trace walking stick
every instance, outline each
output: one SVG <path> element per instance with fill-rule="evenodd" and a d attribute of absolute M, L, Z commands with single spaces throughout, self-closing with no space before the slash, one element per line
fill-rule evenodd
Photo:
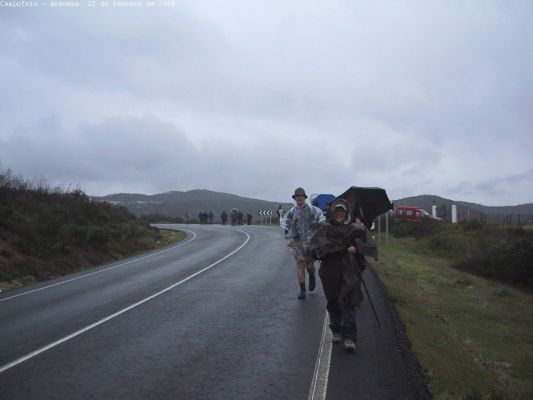
<path fill-rule="evenodd" d="M 379 328 L 381 328 L 381 325 L 376 312 L 370 296 L 365 282 L 362 276 L 362 272 L 359 269 L 357 265 L 356 264 L 356 268 L 359 272 L 360 277 L 364 287 L 366 293 L 370 304 L 377 323 Z"/>
<path fill-rule="evenodd" d="M 357 261 L 356 262 L 355 257 L 352 253 L 351 256 L 352 260 L 352 264 L 354 264 L 354 268 L 357 270 L 362 283 L 366 293 L 374 315 L 374 316 L 379 328 L 380 327 L 381 329 L 381 325 L 369 293 L 365 282 L 362 275 L 362 271 L 359 268 Z"/>

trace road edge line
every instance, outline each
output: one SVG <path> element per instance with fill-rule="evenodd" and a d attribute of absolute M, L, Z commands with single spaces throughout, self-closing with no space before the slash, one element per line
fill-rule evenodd
<path fill-rule="evenodd" d="M 197 236 L 195 232 L 187 230 L 182 231 L 191 232 L 194 236 L 188 241 L 154 253 L 132 260 L 97 271 L 83 275 L 53 284 L 34 289 L 29 291 L 0 299 L 0 302 L 6 301 L 15 298 L 30 294 L 36 292 L 44 290 L 49 288 L 58 286 L 87 277 L 91 276 L 114 269 L 128 264 L 148 258 L 174 249 L 182 246 L 191 242 L 196 239 Z"/>
<path fill-rule="evenodd" d="M 66 336 L 38 349 L 7 364 L 0 366 L 0 374 L 11 368 L 28 360 L 71 339 L 104 323 L 132 309 L 137 307 L 162 294 L 184 283 L 210 269 L 233 255 L 242 249 L 250 240 L 250 235 L 246 232 L 241 230 L 237 230 L 247 236 L 246 241 L 237 248 L 222 258 L 174 284 L 152 295 L 100 320 Z"/>
<path fill-rule="evenodd" d="M 321 341 L 314 372 L 309 394 L 308 400 L 325 400 L 326 396 L 329 372 L 330 367 L 332 343 L 331 340 L 332 338 L 331 333 L 328 327 L 329 320 L 327 311 L 326 311 L 322 330 Z"/>

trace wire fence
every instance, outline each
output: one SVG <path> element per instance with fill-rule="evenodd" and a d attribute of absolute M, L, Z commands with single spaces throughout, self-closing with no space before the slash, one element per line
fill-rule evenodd
<path fill-rule="evenodd" d="M 533 215 L 521 214 L 493 214 L 479 213 L 476 219 L 483 223 L 501 225 L 521 227 L 531 225 L 533 225 Z"/>

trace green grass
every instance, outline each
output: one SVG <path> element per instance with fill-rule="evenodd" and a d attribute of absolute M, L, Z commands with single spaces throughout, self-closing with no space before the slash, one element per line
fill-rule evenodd
<path fill-rule="evenodd" d="M 436 399 L 518 399 L 533 399 L 533 293 L 490 281 L 449 267 L 449 258 L 455 258 L 453 251 L 444 258 L 432 255 L 423 242 L 410 238 L 397 239 L 391 238 L 388 245 L 380 242 L 380 260 L 371 264 L 383 281 L 405 325 L 412 347 L 424 370 L 430 391 Z"/>
<path fill-rule="evenodd" d="M 391 225 L 391 232 L 396 238 L 413 237 L 417 239 L 412 248 L 419 254 L 437 256 L 453 262 L 453 266 L 459 269 L 508 284 L 533 289 L 533 231 L 516 227 L 489 225 L 473 220 L 462 222 L 458 224 L 436 223 L 429 221 L 416 222 L 410 221 L 395 221 Z"/>
<path fill-rule="evenodd" d="M 172 244 L 178 242 L 182 240 L 186 237 L 185 233 L 181 231 L 162 229 L 159 230 L 159 235 L 160 237 L 156 244 L 156 247 L 160 247 Z"/>
<path fill-rule="evenodd" d="M 55 270 L 57 275 L 61 275 L 90 268 L 100 264 L 113 261 L 143 253 L 147 251 L 152 250 L 173 244 L 183 240 L 186 236 L 185 232 L 172 230 L 160 229 L 154 241 L 147 242 L 145 247 L 141 250 L 137 249 L 133 250 L 125 250 L 119 254 L 109 255 L 103 257 L 99 254 L 92 254 L 88 253 L 78 254 L 70 254 L 67 256 L 57 257 L 47 262 L 42 261 L 40 262 L 32 258 L 25 257 L 15 253 L 10 256 L 17 260 L 15 267 L 19 264 L 27 268 L 28 265 L 33 265 L 33 270 L 37 270 L 50 271 L 50 262 L 56 266 Z M 13 279 L 0 279 L 0 291 L 5 291 L 10 289 L 24 286 L 40 280 L 38 275 L 32 273 L 20 274 Z M 3 277 L 2 271 L 5 267 L 0 258 L 0 277 Z M 62 267 L 60 271 L 58 267 Z"/>
<path fill-rule="evenodd" d="M 24 285 L 29 282 L 45 280 L 127 257 L 165 245 L 183 238 L 183 233 L 161 231 L 151 227 L 147 221 L 140 220 L 123 207 L 118 207 L 108 203 L 92 201 L 81 189 L 66 190 L 50 187 L 44 182 L 28 181 L 19 176 L 15 176 L 9 171 L 0 171 L 0 290 L 11 287 Z"/>

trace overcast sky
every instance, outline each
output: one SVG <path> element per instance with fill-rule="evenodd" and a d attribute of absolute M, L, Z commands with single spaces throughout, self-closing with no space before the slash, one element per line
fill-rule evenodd
<path fill-rule="evenodd" d="M 174 7 L 164 7 L 156 0 L 153 7 L 99 7 L 91 7 L 83 0 L 77 8 L 51 7 L 48 2 L 35 2 L 39 7 L 9 7 L 2 1 L 0 12 L 0 167 L 31 178 L 43 176 L 53 185 L 79 185 L 90 196 L 121 192 L 150 194 L 175 190 L 207 189 L 274 201 L 288 201 L 297 185 L 309 192 L 339 194 L 352 185 L 385 187 L 391 199 L 427 194 L 488 205 L 514 205 L 533 201 L 533 0 L 327 1 L 176 0 Z"/>

